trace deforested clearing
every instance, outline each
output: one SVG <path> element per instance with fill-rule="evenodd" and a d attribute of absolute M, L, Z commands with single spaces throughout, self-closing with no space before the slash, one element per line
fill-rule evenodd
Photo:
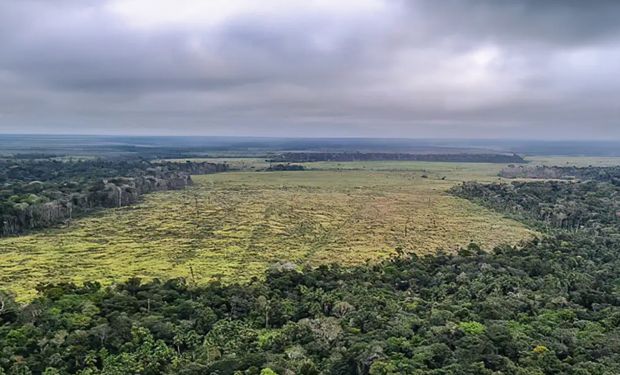
<path fill-rule="evenodd" d="M 129 277 L 154 278 L 184 277 L 199 284 L 218 279 L 224 282 L 243 282 L 262 274 L 273 263 L 290 261 L 298 266 L 323 264 L 335 262 L 350 265 L 379 260 L 394 254 L 399 249 L 425 255 L 440 250 L 453 251 L 473 241 L 488 249 L 503 242 L 513 244 L 536 234 L 520 224 L 468 201 L 450 195 L 445 191 L 463 178 L 485 180 L 494 179 L 495 166 L 438 163 L 434 170 L 430 163 L 391 162 L 360 165 L 350 169 L 343 163 L 317 165 L 324 169 L 287 172 L 238 172 L 194 177 L 194 185 L 185 190 L 160 192 L 146 195 L 139 205 L 103 211 L 93 216 L 75 220 L 67 226 L 19 237 L 0 239 L 0 287 L 19 293 L 21 300 L 34 295 L 36 285 L 42 280 L 50 282 L 98 280 L 106 284 L 124 280 Z"/>

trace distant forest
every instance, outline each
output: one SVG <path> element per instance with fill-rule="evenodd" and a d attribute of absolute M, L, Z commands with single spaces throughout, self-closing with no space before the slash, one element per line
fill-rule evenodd
<path fill-rule="evenodd" d="M 364 138 L 280 138 L 258 137 L 213 137 L 191 136 L 176 137 L 158 136 L 89 136 L 67 135 L 12 135 L 2 134 L 0 138 L 0 154 L 15 155 L 26 153 L 34 154 L 85 155 L 107 156 L 130 155 L 157 158 L 182 158 L 233 155 L 256 156 L 274 153 L 295 151 L 306 152 L 378 152 L 454 154 L 461 153 L 498 153 L 536 155 L 620 156 L 620 141 L 551 141 L 472 139 L 452 140 L 448 139 Z"/>
<path fill-rule="evenodd" d="M 332 161 L 339 162 L 362 161 L 419 161 L 442 162 L 461 162 L 484 163 L 527 163 L 521 156 L 514 154 L 471 154 L 467 153 L 449 154 L 439 154 L 427 153 L 423 154 L 405 153 L 388 153 L 370 152 L 366 153 L 358 152 L 287 152 L 270 157 L 268 161 L 273 162 L 289 162 L 293 163 L 306 162 Z"/>

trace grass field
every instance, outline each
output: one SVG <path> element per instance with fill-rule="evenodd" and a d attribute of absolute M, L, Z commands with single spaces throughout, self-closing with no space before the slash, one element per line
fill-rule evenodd
<path fill-rule="evenodd" d="M 143 203 L 134 206 L 104 211 L 92 216 L 74 221 L 70 226 L 20 237 L 0 239 L 0 287 L 18 292 L 22 300 L 33 296 L 35 284 L 42 280 L 80 282 L 94 279 L 108 284 L 134 276 L 145 278 L 187 277 L 200 283 L 219 278 L 224 281 L 243 281 L 262 274 L 268 265 L 284 260 L 313 265 L 335 262 L 350 265 L 391 256 L 398 247 L 424 255 L 442 249 L 450 251 L 474 241 L 488 247 L 504 242 L 515 243 L 535 234 L 520 224 L 466 201 L 446 194 L 445 189 L 465 179 L 494 180 L 501 165 L 404 162 L 366 162 L 362 163 L 312 163 L 315 170 L 292 172 L 234 172 L 194 177 L 195 185 L 183 191 L 160 192 L 145 196 Z"/>

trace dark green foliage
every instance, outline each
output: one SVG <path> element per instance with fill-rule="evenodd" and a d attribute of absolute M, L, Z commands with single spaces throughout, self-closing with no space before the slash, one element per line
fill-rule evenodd
<path fill-rule="evenodd" d="M 620 166 L 602 167 L 585 167 L 567 166 L 563 167 L 553 166 L 534 166 L 536 167 L 510 165 L 500 171 L 500 176 L 507 178 L 523 178 L 546 179 L 560 179 L 571 180 L 575 179 L 601 181 L 611 182 L 620 186 Z"/>
<path fill-rule="evenodd" d="M 279 163 L 281 164 L 273 164 L 266 168 L 266 171 L 301 171 L 305 169 L 304 165 L 285 163 L 287 164 L 283 164 Z"/>
<path fill-rule="evenodd" d="M 452 193 L 461 197 L 473 200 L 488 207 L 514 216 L 518 219 L 526 219 L 532 224 L 545 228 L 556 228 L 574 230 L 583 230 L 611 236 L 618 235 L 618 226 L 620 222 L 620 187 L 609 182 L 588 181 L 584 182 L 538 181 L 536 182 L 513 182 L 509 184 L 483 184 L 475 182 L 466 182 L 451 189 Z"/>

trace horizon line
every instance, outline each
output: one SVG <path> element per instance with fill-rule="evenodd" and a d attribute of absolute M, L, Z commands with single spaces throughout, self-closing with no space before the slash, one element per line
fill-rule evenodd
<path fill-rule="evenodd" d="M 540 142 L 572 142 L 576 141 L 583 142 L 620 142 L 620 138 L 616 139 L 600 138 L 566 138 L 548 139 L 500 137 L 491 137 L 487 138 L 473 137 L 390 137 L 352 136 L 270 136 L 248 135 L 215 135 L 193 134 L 176 135 L 158 134 L 142 134 L 120 133 L 103 134 L 97 133 L 35 133 L 19 133 L 9 132 L 5 133 L 0 131 L 0 137 L 5 136 L 30 136 L 53 137 L 63 136 L 72 137 L 130 137 L 153 138 L 234 138 L 257 139 L 271 139 L 294 140 L 302 139 L 325 140 L 346 139 L 356 140 L 385 140 L 404 141 L 408 140 L 413 141 L 513 141 Z"/>

